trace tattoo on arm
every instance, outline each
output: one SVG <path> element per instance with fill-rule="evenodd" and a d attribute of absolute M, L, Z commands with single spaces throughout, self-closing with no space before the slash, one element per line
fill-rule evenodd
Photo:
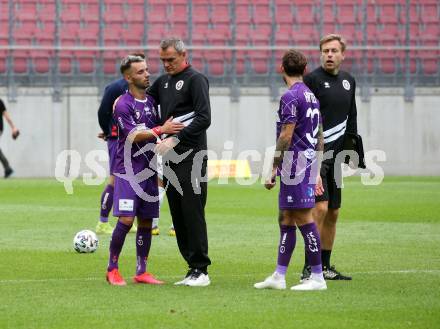
<path fill-rule="evenodd" d="M 295 126 L 295 124 L 286 124 L 282 126 L 280 135 L 277 141 L 275 153 L 274 157 L 273 168 L 277 167 L 282 163 L 284 155 L 284 152 L 288 150 L 290 145 L 293 133 Z"/>
<path fill-rule="evenodd" d="M 318 139 L 316 150 L 317 151 L 324 151 L 324 144 L 323 129 L 323 125 L 321 124 L 319 124 L 318 131 L 317 139 Z"/>

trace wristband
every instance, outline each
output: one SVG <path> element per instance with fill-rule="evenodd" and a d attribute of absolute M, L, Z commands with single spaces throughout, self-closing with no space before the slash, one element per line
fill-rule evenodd
<path fill-rule="evenodd" d="M 151 129 L 154 134 L 158 137 L 160 137 L 161 133 L 162 135 L 161 126 L 157 126 Z"/>

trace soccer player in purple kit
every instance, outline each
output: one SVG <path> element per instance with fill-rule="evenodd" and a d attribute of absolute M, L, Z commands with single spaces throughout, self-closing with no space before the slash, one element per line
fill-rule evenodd
<path fill-rule="evenodd" d="M 322 126 L 320 118 L 319 103 L 315 96 L 301 80 L 308 61 L 301 52 L 289 49 L 282 58 L 281 71 L 288 90 L 282 95 L 278 112 L 276 153 L 274 157 L 271 177 L 265 182 L 265 187 L 269 190 L 275 186 L 277 170 L 280 174 L 279 211 L 280 241 L 278 251 L 278 258 L 275 272 L 263 281 L 257 283 L 253 286 L 258 289 L 286 289 L 285 275 L 296 244 L 296 227 L 298 227 L 304 239 L 305 248 L 312 271 L 311 277 L 298 284 L 290 289 L 303 291 L 312 290 L 323 290 L 327 289 L 326 283 L 323 277 L 321 260 L 320 237 L 312 216 L 312 211 L 315 201 L 315 193 L 318 195 L 323 193 L 319 172 L 320 161 L 316 151 L 322 151 L 323 147 Z"/>
<path fill-rule="evenodd" d="M 164 282 L 155 279 L 153 275 L 147 272 L 147 260 L 151 244 L 151 238 L 152 218 L 157 217 L 159 211 L 157 173 L 149 170 L 150 174 L 146 174 L 146 168 L 156 168 L 150 165 L 150 161 L 156 161 L 152 147 L 148 150 L 147 143 L 155 143 L 157 137 L 163 133 L 174 134 L 180 131 L 183 127 L 182 123 L 171 122 L 172 118 L 166 120 L 162 126 L 158 126 L 159 118 L 154 100 L 146 94 L 146 89 L 149 85 L 149 74 L 144 54 L 136 54 L 125 57 L 121 62 L 120 70 L 128 84 L 128 92 L 118 98 L 115 103 L 113 115 L 118 127 L 118 140 L 115 163 L 114 215 L 119 218 L 111 238 L 106 279 L 111 285 L 127 285 L 119 272 L 118 261 L 126 236 L 134 222 L 134 217 L 137 217 L 138 225 L 136 236 L 136 253 L 137 259 L 136 274 L 133 279 L 134 283 L 160 284 Z"/>
<path fill-rule="evenodd" d="M 113 105 L 117 98 L 122 95 L 127 91 L 128 87 L 127 81 L 123 78 L 121 78 L 112 82 L 106 86 L 98 111 L 98 118 L 99 124 L 102 130 L 98 137 L 106 141 L 109 155 L 109 174 L 108 183 L 101 195 L 101 202 L 100 217 L 96 227 L 96 233 L 101 234 L 110 234 L 113 232 L 113 228 L 108 221 L 108 217 L 113 206 L 114 182 L 115 156 L 117 145 L 117 127 L 112 115 L 113 109 Z"/>

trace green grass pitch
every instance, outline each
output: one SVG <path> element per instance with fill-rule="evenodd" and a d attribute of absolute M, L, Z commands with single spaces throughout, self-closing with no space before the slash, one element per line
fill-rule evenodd
<path fill-rule="evenodd" d="M 104 281 L 108 254 L 109 236 L 100 236 L 100 247 L 95 254 L 77 254 L 72 247 L 73 235 L 81 229 L 94 229 L 98 216 L 98 203 L 103 186 L 88 186 L 76 181 L 73 195 L 66 195 L 62 185 L 54 180 L 13 179 L 0 181 L 0 328 L 302 328 L 400 328 L 440 328 L 440 177 L 387 177 L 380 186 L 363 186 L 357 177 L 346 180 L 336 243 L 331 261 L 342 271 L 353 276 L 352 282 L 328 282 L 328 290 L 322 292 L 260 291 L 253 288 L 254 283 L 263 279 L 274 270 L 278 240 L 277 213 L 277 191 L 267 191 L 259 184 L 248 186 L 210 182 L 207 210 L 210 254 L 213 264 L 209 269 L 212 284 L 206 288 L 177 287 L 172 285 L 186 273 L 186 267 L 177 249 L 175 239 L 166 235 L 170 217 L 167 204 L 162 210 L 161 235 L 154 237 L 149 262 L 149 270 L 168 283 L 162 287 L 129 284 L 125 287 L 111 287 Z M 129 234 L 120 259 L 120 270 L 128 282 L 135 271 L 135 253 L 134 234 Z M 302 238 L 298 233 L 298 243 L 288 271 L 287 281 L 289 286 L 297 283 L 303 260 Z"/>

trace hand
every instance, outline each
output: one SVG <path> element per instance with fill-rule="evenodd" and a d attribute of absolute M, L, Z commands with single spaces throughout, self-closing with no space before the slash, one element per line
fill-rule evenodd
<path fill-rule="evenodd" d="M 275 167 L 272 171 L 270 178 L 266 179 L 265 186 L 266 189 L 271 190 L 276 184 L 276 169 Z"/>
<path fill-rule="evenodd" d="M 165 134 L 175 134 L 179 132 L 185 127 L 184 124 L 183 124 L 179 122 L 174 122 L 172 121 L 173 117 L 170 117 L 161 127 L 161 132 Z"/>
<path fill-rule="evenodd" d="M 19 130 L 17 128 L 13 128 L 12 131 L 12 136 L 13 140 L 16 140 L 20 134 Z"/>
<path fill-rule="evenodd" d="M 163 140 L 159 143 L 156 146 L 154 150 L 155 153 L 162 156 L 172 149 L 179 143 L 179 139 L 175 137 L 171 137 Z"/>
<path fill-rule="evenodd" d="M 322 183 L 322 179 L 320 175 L 319 174 L 316 180 L 315 191 L 315 196 L 321 196 L 324 192 L 323 184 Z"/>
<path fill-rule="evenodd" d="M 104 140 L 105 142 L 107 139 L 106 135 L 102 132 L 98 134 L 97 137 Z"/>

